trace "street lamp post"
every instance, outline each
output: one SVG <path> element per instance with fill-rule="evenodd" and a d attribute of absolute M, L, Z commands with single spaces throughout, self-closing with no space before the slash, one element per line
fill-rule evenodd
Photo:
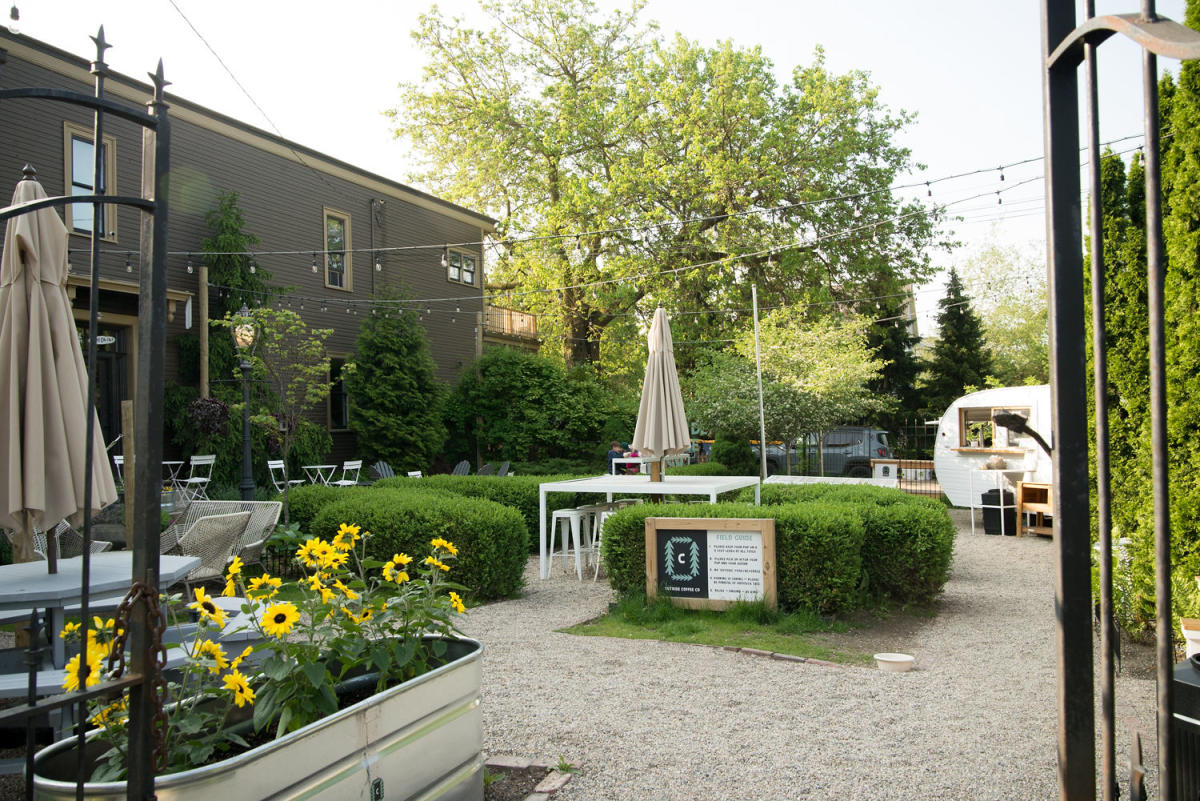
<path fill-rule="evenodd" d="M 243 446 L 242 477 L 240 488 L 242 501 L 254 501 L 255 487 L 252 469 L 251 437 L 250 430 L 250 373 L 252 365 L 250 358 L 256 338 L 256 332 L 247 307 L 244 303 L 238 314 L 239 322 L 232 327 L 233 337 L 239 352 L 243 394 L 243 415 L 242 426 Z"/>

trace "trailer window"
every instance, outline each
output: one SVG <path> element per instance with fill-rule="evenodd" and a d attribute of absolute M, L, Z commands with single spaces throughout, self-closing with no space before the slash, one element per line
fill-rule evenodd
<path fill-rule="evenodd" d="M 1031 411 L 1030 407 L 976 407 L 960 409 L 959 447 L 964 448 L 995 449 L 1006 449 L 1023 447 L 1024 443 L 1018 442 L 1016 437 L 1007 429 L 997 425 L 993 417 L 1000 412 L 1014 412 L 1029 417 Z"/>

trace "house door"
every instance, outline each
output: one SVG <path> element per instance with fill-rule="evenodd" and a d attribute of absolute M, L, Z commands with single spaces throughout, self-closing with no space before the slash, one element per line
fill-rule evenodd
<path fill-rule="evenodd" d="M 127 326 L 106 325 L 100 324 L 98 328 L 97 345 L 97 356 L 94 379 L 94 402 L 105 443 L 112 443 L 121 432 L 121 401 L 127 398 L 127 359 L 126 348 L 131 329 Z M 85 323 L 77 326 L 85 361 L 87 357 L 87 329 Z"/>

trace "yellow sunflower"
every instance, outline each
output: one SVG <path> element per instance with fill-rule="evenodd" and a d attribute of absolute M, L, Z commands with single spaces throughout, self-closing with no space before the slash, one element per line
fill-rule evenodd
<path fill-rule="evenodd" d="M 222 597 L 236 597 L 236 589 L 235 584 L 232 578 L 227 578 L 226 582 L 221 594 Z"/>
<path fill-rule="evenodd" d="M 101 678 L 101 654 L 96 648 L 86 648 L 86 661 L 83 668 L 85 676 L 85 686 L 90 687 L 98 683 Z M 76 654 L 66 663 L 63 685 L 68 692 L 73 692 L 79 689 L 80 654 Z"/>
<path fill-rule="evenodd" d="M 371 619 L 373 614 L 373 610 L 369 608 L 365 609 L 358 615 L 346 606 L 340 606 L 341 610 L 356 624 L 361 624 Z"/>
<path fill-rule="evenodd" d="M 197 656 L 206 657 L 212 660 L 213 664 L 208 666 L 208 671 L 215 674 L 230 666 L 222 646 L 209 640 L 204 640 L 197 643 L 194 652 Z"/>
<path fill-rule="evenodd" d="M 59 637 L 65 640 L 69 639 L 79 631 L 81 627 L 81 624 L 77 622 L 67 622 L 61 631 Z"/>
<path fill-rule="evenodd" d="M 355 600 L 359 598 L 358 593 L 349 588 L 340 580 L 335 580 L 332 585 L 338 590 L 349 600 Z"/>
<path fill-rule="evenodd" d="M 296 551 L 296 558 L 309 567 L 317 567 L 322 563 L 332 548 L 330 544 L 318 538 L 313 538 L 308 540 Z"/>
<path fill-rule="evenodd" d="M 240 556 L 235 556 L 233 560 L 227 568 L 227 577 L 231 577 L 239 574 L 242 572 L 243 564 L 242 560 Z"/>
<path fill-rule="evenodd" d="M 440 537 L 432 540 L 431 543 L 432 547 L 437 548 L 441 548 L 451 554 L 456 556 L 458 552 L 457 548 L 450 542 Z"/>
<path fill-rule="evenodd" d="M 455 591 L 450 591 L 449 596 L 452 608 L 460 614 L 465 613 L 465 606 L 460 596 Z"/>
<path fill-rule="evenodd" d="M 234 703 L 240 708 L 247 703 L 253 704 L 256 695 L 249 685 L 247 678 L 237 670 L 233 670 L 223 677 L 224 688 L 233 692 Z"/>
<path fill-rule="evenodd" d="M 127 709 L 127 703 L 125 698 L 121 698 L 102 709 L 90 717 L 90 721 L 96 726 L 103 726 L 122 722 Z"/>
<path fill-rule="evenodd" d="M 206 593 L 202 586 L 194 589 L 195 601 L 187 606 L 200 614 L 202 619 L 207 619 L 213 621 L 219 629 L 225 627 L 226 619 L 224 610 L 215 605 L 211 596 Z"/>
<path fill-rule="evenodd" d="M 300 619 L 300 614 L 295 605 L 289 602 L 283 602 L 272 605 L 265 610 L 262 621 L 262 629 L 266 634 L 281 638 L 287 635 L 293 626 Z"/>
<path fill-rule="evenodd" d="M 253 646 L 247 646 L 238 657 L 235 658 L 229 665 L 230 669 L 236 671 L 241 663 L 254 651 Z"/>
<path fill-rule="evenodd" d="M 443 571 L 448 571 L 450 570 L 449 566 L 440 561 L 431 555 L 424 560 L 424 564 L 429 564 Z"/>
<path fill-rule="evenodd" d="M 250 597 L 258 599 L 262 599 L 274 597 L 277 593 L 282 584 L 282 579 L 276 577 L 272 577 L 264 573 L 262 576 L 251 579 L 249 585 L 249 593 Z"/>

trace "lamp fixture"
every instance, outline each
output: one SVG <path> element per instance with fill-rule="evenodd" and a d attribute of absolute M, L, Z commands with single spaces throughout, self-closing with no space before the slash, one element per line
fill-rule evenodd
<path fill-rule="evenodd" d="M 238 322 L 232 327 L 232 333 L 236 346 L 243 351 L 253 346 L 256 338 L 256 330 L 253 324 L 251 314 L 246 304 L 244 303 L 237 314 Z"/>
<path fill-rule="evenodd" d="M 318 267 L 316 254 L 317 253 L 313 252 L 312 260 L 311 269 L 314 274 L 318 273 Z"/>
<path fill-rule="evenodd" d="M 448 268 L 449 263 L 448 258 L 448 245 L 444 245 L 442 254 L 441 259 L 441 267 L 444 269 Z"/>
<path fill-rule="evenodd" d="M 192 258 L 192 254 L 188 254 L 186 268 L 186 272 L 191 275 L 194 271 Z"/>

